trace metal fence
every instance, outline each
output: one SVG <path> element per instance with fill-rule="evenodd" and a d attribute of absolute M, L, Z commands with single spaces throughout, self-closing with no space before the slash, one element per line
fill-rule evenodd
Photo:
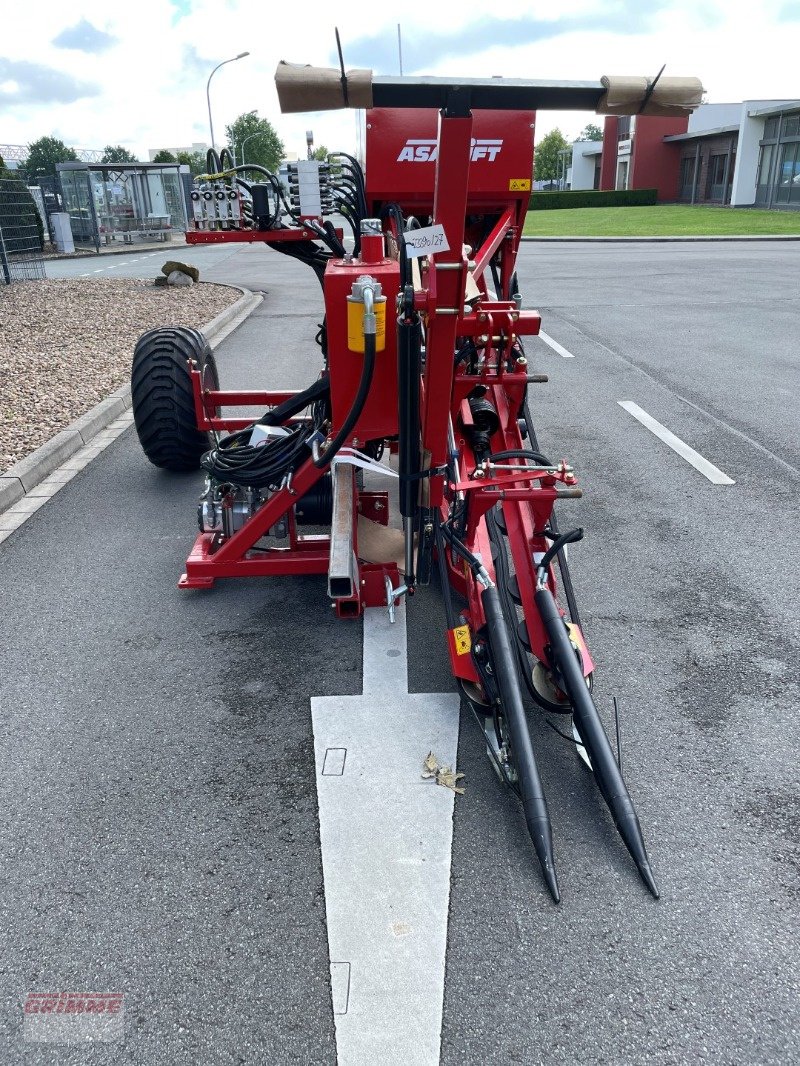
<path fill-rule="evenodd" d="M 42 223 L 33 199 L 24 182 L 18 178 L 0 177 L 0 284 L 9 284 L 13 281 L 45 279 L 45 272 L 42 251 Z"/>

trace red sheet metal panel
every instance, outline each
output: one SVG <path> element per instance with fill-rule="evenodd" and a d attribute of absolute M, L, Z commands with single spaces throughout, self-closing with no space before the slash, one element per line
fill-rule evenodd
<path fill-rule="evenodd" d="M 367 112 L 366 159 L 367 193 L 369 202 L 397 201 L 411 212 L 430 214 L 433 205 L 439 114 L 437 110 L 389 109 L 376 108 Z M 527 203 L 531 189 L 535 112 L 476 111 L 474 115 L 469 172 L 469 205 L 471 209 L 501 210 L 513 202 Z"/>

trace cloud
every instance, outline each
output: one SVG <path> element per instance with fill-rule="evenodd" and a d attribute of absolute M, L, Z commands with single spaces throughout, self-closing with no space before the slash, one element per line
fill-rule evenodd
<path fill-rule="evenodd" d="M 657 0 L 644 11 L 637 0 L 624 0 L 606 9 L 554 18 L 517 17 L 505 19 L 484 16 L 457 29 L 452 27 L 436 32 L 419 27 L 402 33 L 403 73 L 423 70 L 447 57 L 482 53 L 493 47 L 515 47 L 534 44 L 569 33 L 598 32 L 631 35 L 648 30 L 653 16 L 668 0 Z M 398 44 L 396 32 L 387 32 L 382 35 L 362 37 L 352 41 L 342 40 L 346 67 L 369 67 L 378 72 L 398 73 Z M 332 50 L 331 64 L 338 67 L 338 55 Z"/>
<path fill-rule="evenodd" d="M 182 75 L 197 76 L 203 76 L 207 79 L 214 67 L 220 62 L 218 59 L 204 58 L 193 44 L 188 44 L 183 46 L 180 68 Z"/>
<path fill-rule="evenodd" d="M 68 104 L 87 97 L 100 95 L 101 90 L 98 85 L 81 81 L 68 74 L 51 67 L 24 61 L 15 61 L 0 57 L 0 82 L 7 90 L 4 95 L 8 104 Z"/>
<path fill-rule="evenodd" d="M 170 0 L 170 5 L 173 9 L 171 21 L 173 26 L 183 18 L 188 17 L 191 13 L 191 0 Z"/>
<path fill-rule="evenodd" d="M 100 54 L 119 42 L 117 37 L 98 29 L 84 18 L 74 26 L 65 29 L 53 39 L 52 44 L 59 48 L 77 50 L 90 54 Z"/>

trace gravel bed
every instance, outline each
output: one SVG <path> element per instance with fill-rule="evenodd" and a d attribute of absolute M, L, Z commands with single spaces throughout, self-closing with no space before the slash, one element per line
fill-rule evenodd
<path fill-rule="evenodd" d="M 188 288 L 156 287 L 149 280 L 77 279 L 24 282 L 0 287 L 0 474 L 129 380 L 133 347 L 143 331 L 159 326 L 180 325 L 199 328 L 241 297 L 238 289 L 203 283 Z"/>

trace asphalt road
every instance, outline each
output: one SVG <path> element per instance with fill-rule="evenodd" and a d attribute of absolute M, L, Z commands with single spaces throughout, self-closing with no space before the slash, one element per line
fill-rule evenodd
<path fill-rule="evenodd" d="M 442 1054 L 443 1063 L 782 1064 L 800 1059 L 797 970 L 799 569 L 797 559 L 799 248 L 792 243 L 525 245 L 519 265 L 525 305 L 542 309 L 545 330 L 575 357 L 566 360 L 537 340 L 528 351 L 551 381 L 533 388 L 531 401 L 542 449 L 575 462 L 586 496 L 564 505 L 563 521 L 583 524 L 588 537 L 569 554 L 583 619 L 597 667 L 595 697 L 609 724 L 612 696 L 620 705 L 624 773 L 637 806 L 663 896 L 658 904 L 647 896 L 574 749 L 537 722 L 534 727 L 553 824 L 563 903 L 556 909 L 543 889 L 520 812 L 498 785 L 471 719 L 462 713 L 458 764 L 469 786 L 455 806 Z M 121 437 L 0 547 L 3 747 L 2 1061 L 32 1063 L 333 1063 L 335 1055 L 309 697 L 361 691 L 361 626 L 335 620 L 320 580 L 221 582 L 211 593 L 179 593 L 174 586 L 194 534 L 198 479 L 158 473 L 145 461 L 132 430 Z M 223 385 L 305 385 L 320 364 L 313 338 L 320 313 L 315 279 L 261 248 L 192 251 L 206 278 L 266 291 L 263 305 L 217 352 Z M 20 1001 L 26 991 L 55 988 L 124 991 L 128 1026 L 124 1044 L 64 1049 L 20 1043 Z M 449 691 L 441 602 L 433 586 L 408 607 L 409 688 L 417 692 Z M 618 400 L 633 400 L 735 480 L 734 486 L 714 486 L 621 409 Z M 113 274 L 149 275 L 159 260 L 115 257 Z M 80 273 L 73 262 L 48 266 L 50 275 Z"/>

